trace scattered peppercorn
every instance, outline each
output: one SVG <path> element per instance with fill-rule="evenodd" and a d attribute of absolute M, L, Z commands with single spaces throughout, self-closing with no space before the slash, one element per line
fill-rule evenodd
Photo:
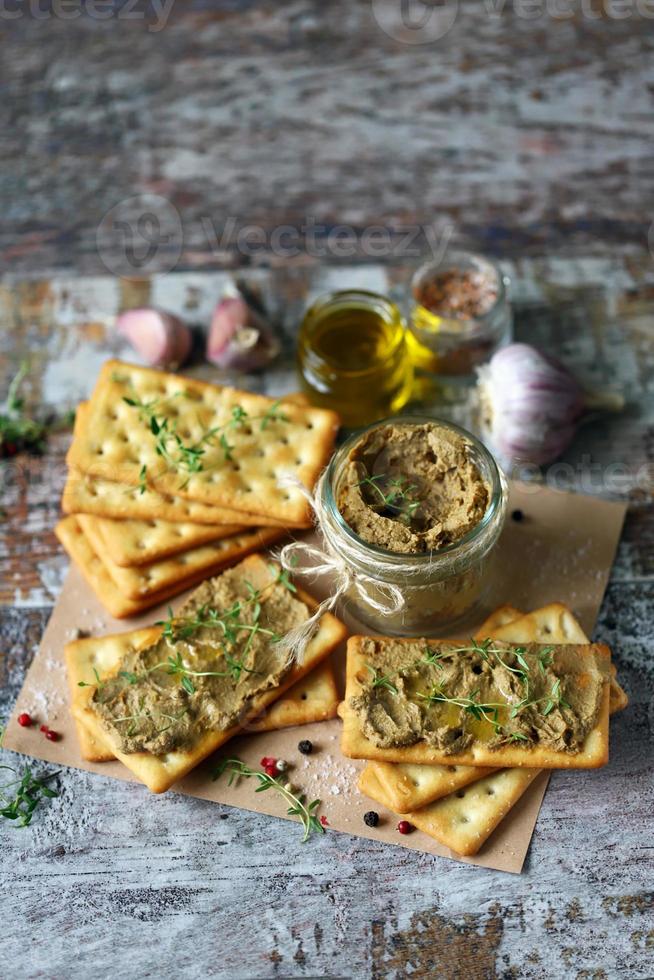
<path fill-rule="evenodd" d="M 55 742 L 59 740 L 60 736 L 57 732 L 48 729 L 45 733 L 45 737 L 49 740 Z"/>
<path fill-rule="evenodd" d="M 523 521 L 524 517 L 524 512 L 520 509 L 516 509 L 512 512 L 511 516 L 514 521 L 519 523 Z"/>
<path fill-rule="evenodd" d="M 40 729 L 41 732 L 45 733 L 49 730 L 47 725 L 45 724 L 41 724 Z"/>
<path fill-rule="evenodd" d="M 260 765 L 264 768 L 275 765 L 277 760 L 273 757 L 263 756 L 260 761 Z"/>
<path fill-rule="evenodd" d="M 379 814 L 375 811 L 367 811 L 364 815 L 363 819 L 365 824 L 370 827 L 376 827 L 379 822 Z"/>
<path fill-rule="evenodd" d="M 398 823 L 397 828 L 400 834 L 404 835 L 409 834 L 414 830 L 414 826 L 409 822 L 405 820 L 403 820 Z"/>
<path fill-rule="evenodd" d="M 329 826 L 329 823 L 326 817 L 327 816 L 321 815 L 320 818 L 320 822 L 323 827 L 325 827 Z"/>
<path fill-rule="evenodd" d="M 286 761 L 282 759 L 278 759 L 275 764 L 275 768 L 277 772 L 282 773 L 288 769 L 288 765 Z"/>
<path fill-rule="evenodd" d="M 23 727 L 30 727 L 33 723 L 31 716 L 27 713 L 21 713 L 18 717 L 18 723 Z"/>
<path fill-rule="evenodd" d="M 306 755 L 311 754 L 313 748 L 313 744 L 310 740 L 306 739 L 298 742 L 298 748 L 299 752 Z"/>

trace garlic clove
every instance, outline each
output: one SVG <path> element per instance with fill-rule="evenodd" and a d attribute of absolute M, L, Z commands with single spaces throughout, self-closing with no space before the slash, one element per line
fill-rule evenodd
<path fill-rule="evenodd" d="M 125 311 L 116 319 L 116 330 L 126 338 L 148 366 L 172 368 L 181 366 L 186 360 L 190 352 L 192 344 L 191 332 L 187 325 L 178 317 L 155 308 L 144 307 Z"/>
<path fill-rule="evenodd" d="M 248 305 L 243 296 L 226 296 L 217 303 L 213 314 L 207 342 L 206 355 L 209 361 L 220 368 L 244 371 L 256 370 L 271 361 L 279 352 L 279 344 L 268 323 Z"/>

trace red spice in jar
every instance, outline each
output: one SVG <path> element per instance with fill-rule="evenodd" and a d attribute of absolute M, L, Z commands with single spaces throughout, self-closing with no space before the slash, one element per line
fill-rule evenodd
<path fill-rule="evenodd" d="M 432 312 L 441 316 L 465 320 L 481 317 L 488 313 L 496 301 L 498 294 L 497 284 L 492 274 L 476 269 L 451 269 L 435 273 L 433 278 L 415 287 L 415 298 L 418 303 Z"/>

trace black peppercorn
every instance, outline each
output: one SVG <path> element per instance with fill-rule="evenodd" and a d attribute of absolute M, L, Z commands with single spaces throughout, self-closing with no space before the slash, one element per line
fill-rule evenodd
<path fill-rule="evenodd" d="M 367 826 L 372 827 L 376 827 L 379 822 L 379 814 L 374 811 L 369 811 L 364 814 L 364 822 Z"/>
<path fill-rule="evenodd" d="M 298 743 L 298 749 L 300 753 L 307 755 L 311 753 L 313 749 L 313 743 L 309 740 L 303 740 Z"/>
<path fill-rule="evenodd" d="M 520 509 L 516 509 L 512 512 L 511 516 L 514 521 L 519 522 L 523 521 L 524 517 L 524 512 Z"/>

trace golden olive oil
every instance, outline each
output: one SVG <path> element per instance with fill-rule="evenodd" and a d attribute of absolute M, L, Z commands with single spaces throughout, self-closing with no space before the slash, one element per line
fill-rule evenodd
<path fill-rule="evenodd" d="M 302 323 L 298 344 L 298 366 L 303 388 L 314 404 L 337 411 L 346 427 L 361 426 L 395 413 L 405 405 L 411 393 L 413 373 L 407 349 L 405 328 L 399 309 L 384 296 L 363 291 L 342 291 L 329 294 L 317 300 L 307 312 Z"/>

